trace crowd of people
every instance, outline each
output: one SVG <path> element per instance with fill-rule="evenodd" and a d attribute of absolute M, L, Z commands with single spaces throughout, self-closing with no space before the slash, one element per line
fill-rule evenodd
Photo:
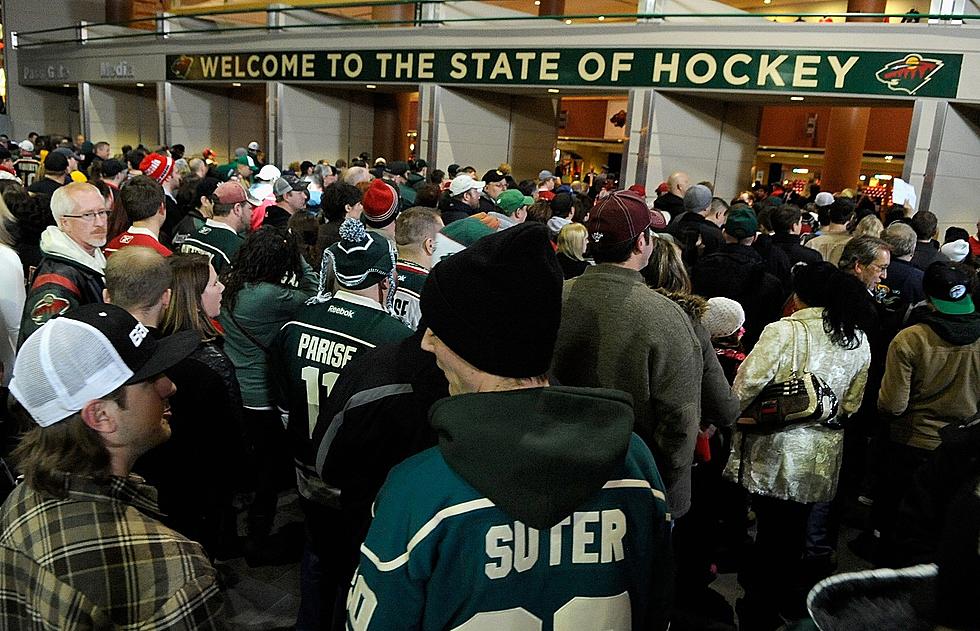
<path fill-rule="evenodd" d="M 220 165 L 210 149 L 189 158 L 181 144 L 150 150 L 36 135 L 0 148 L 0 258 L 4 503 L 0 513 L 0 610 L 15 628 L 224 628 L 223 591 L 238 579 L 226 562 L 241 555 L 252 567 L 301 561 L 299 629 L 526 628 L 681 629 L 773 629 L 813 621 L 822 629 L 976 629 L 980 515 L 980 314 L 980 234 L 952 226 L 939 243 L 936 214 L 895 204 L 887 208 L 854 191 L 786 191 L 780 183 L 727 193 L 675 172 L 650 196 L 641 184 L 622 189 L 613 175 L 566 183 L 547 169 L 520 181 L 505 163 L 489 170 L 360 156 L 350 161 L 267 165 L 256 141 Z M 840 523 L 866 513 L 871 509 L 854 549 L 882 571 L 837 574 Z M 734 608 L 709 586 L 720 572 L 736 572 L 744 593 Z M 305 520 L 275 527 L 282 494 L 297 493 Z M 802 396 L 819 411 L 789 413 Z"/>

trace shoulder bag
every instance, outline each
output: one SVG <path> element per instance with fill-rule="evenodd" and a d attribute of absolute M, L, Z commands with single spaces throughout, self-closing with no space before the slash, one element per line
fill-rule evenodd
<path fill-rule="evenodd" d="M 793 372 L 788 380 L 768 384 L 743 413 L 739 423 L 741 428 L 775 429 L 806 423 L 822 423 L 833 419 L 837 414 L 839 405 L 836 393 L 820 378 L 808 370 L 809 350 L 809 332 L 806 324 L 800 321 L 788 320 L 792 323 L 793 333 L 793 355 L 792 360 Z M 803 327 L 806 347 L 802 363 L 797 365 L 797 344 L 796 327 L 797 323 Z"/>

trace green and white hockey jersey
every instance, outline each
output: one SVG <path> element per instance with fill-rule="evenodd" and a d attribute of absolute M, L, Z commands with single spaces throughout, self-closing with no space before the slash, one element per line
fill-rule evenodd
<path fill-rule="evenodd" d="M 511 486 L 509 502 L 548 504 L 548 495 L 524 494 L 520 472 L 553 466 L 548 457 L 563 459 L 562 449 L 576 442 L 571 467 L 589 467 L 591 444 L 578 441 L 586 435 L 567 431 L 560 422 L 576 402 L 526 397 L 517 405 L 495 398 L 496 393 L 450 397 L 432 406 L 433 425 L 440 429 L 441 446 L 418 454 L 393 469 L 375 504 L 375 514 L 347 600 L 347 628 L 356 631 L 404 629 L 478 631 L 610 631 L 657 628 L 666 620 L 668 586 L 671 580 L 669 545 L 670 520 L 663 484 L 650 452 L 640 438 L 625 428 L 628 449 L 604 483 L 600 480 L 588 499 L 553 525 L 532 527 L 520 519 L 520 509 L 505 511 L 451 467 L 443 453 L 451 447 L 437 417 L 442 404 L 467 397 L 484 397 L 482 405 L 498 405 L 515 432 L 526 432 L 513 445 L 542 441 L 524 452 L 518 447 L 495 456 L 498 445 L 486 445 L 487 461 L 473 465 L 486 467 L 487 478 Z M 538 424 L 530 431 L 515 410 L 524 409 L 548 414 L 547 408 L 559 411 L 552 423 Z M 507 472 L 492 469 L 508 461 L 515 462 Z M 549 389 L 581 392 L 585 389 Z M 561 485 L 552 483 L 557 495 Z"/>
<path fill-rule="evenodd" d="M 287 427 L 291 437 L 300 493 L 309 499 L 321 502 L 328 501 L 331 495 L 315 472 L 311 439 L 321 403 L 325 401 L 345 365 L 358 353 L 381 344 L 399 341 L 413 332 L 390 315 L 375 301 L 341 290 L 325 303 L 303 306 L 296 319 L 285 324 L 273 342 L 270 374 L 274 384 L 273 392 L 279 409 L 288 417 Z"/>
<path fill-rule="evenodd" d="M 194 253 L 208 255 L 215 270 L 219 275 L 225 267 L 230 265 L 232 260 L 244 241 L 243 237 L 236 233 L 235 230 L 223 223 L 209 219 L 197 231 L 187 236 L 183 241 L 180 247 L 181 253 Z"/>
<path fill-rule="evenodd" d="M 399 259 L 396 266 L 397 280 L 397 287 L 393 303 L 393 315 L 413 330 L 417 329 L 421 318 L 420 297 L 422 289 L 430 271 L 422 266 L 410 261 Z"/>

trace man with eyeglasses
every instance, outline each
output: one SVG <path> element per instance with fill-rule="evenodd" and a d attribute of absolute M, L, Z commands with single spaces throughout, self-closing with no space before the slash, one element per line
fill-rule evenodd
<path fill-rule="evenodd" d="M 51 209 L 56 225 L 48 227 L 41 237 L 42 260 L 32 276 L 21 324 L 18 348 L 35 331 L 50 319 L 80 305 L 103 302 L 105 258 L 100 248 L 105 247 L 109 212 L 98 189 L 88 183 L 71 183 L 55 190 L 51 198 Z"/>

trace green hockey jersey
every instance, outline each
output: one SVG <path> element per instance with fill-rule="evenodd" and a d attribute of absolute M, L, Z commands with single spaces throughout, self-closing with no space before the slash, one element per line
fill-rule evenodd
<path fill-rule="evenodd" d="M 244 241 L 243 237 L 239 235 L 231 228 L 225 224 L 209 220 L 195 232 L 185 237 L 180 246 L 180 252 L 185 253 L 194 253 L 203 254 L 208 256 L 215 270 L 220 275 L 225 266 L 230 266 L 232 260 Z"/>
<path fill-rule="evenodd" d="M 376 502 L 374 517 L 348 597 L 348 629 L 359 631 L 403 629 L 481 631 L 485 630 L 606 631 L 658 628 L 666 618 L 668 586 L 671 580 L 669 545 L 670 520 L 663 484 L 647 446 L 625 426 L 625 440 L 606 450 L 610 434 L 602 429 L 588 432 L 588 419 L 570 432 L 561 419 L 577 423 L 575 410 L 591 407 L 581 393 L 587 389 L 547 388 L 548 394 L 517 394 L 508 401 L 495 393 L 455 396 L 434 404 L 431 414 L 433 425 L 440 433 L 440 445 L 406 460 L 392 471 Z M 495 407 L 502 423 L 466 436 L 441 423 L 438 416 L 449 408 L 464 423 L 484 425 L 485 410 L 466 419 L 468 402 L 453 401 L 478 396 L 484 409 Z M 557 479 L 567 472 L 570 486 L 592 491 L 563 517 L 541 517 L 569 498 Z M 470 455 L 481 454 L 469 465 L 454 467 L 458 442 L 477 437 Z M 515 440 L 497 445 L 494 436 L 509 423 Z M 610 474 L 588 484 L 582 482 L 598 469 Z M 477 486 L 497 488 L 480 491 L 456 470 L 467 470 Z M 530 416 L 551 416 L 542 424 Z M 594 428 L 606 422 L 594 417 Z M 595 443 L 580 442 L 591 434 Z"/>
<path fill-rule="evenodd" d="M 328 302 L 304 306 L 295 319 L 282 327 L 271 347 L 272 355 L 270 374 L 273 381 L 273 394 L 280 411 L 288 417 L 287 426 L 293 448 L 299 491 L 305 498 L 327 504 L 335 494 L 325 487 L 315 472 L 311 439 L 321 403 L 325 401 L 345 365 L 360 352 L 384 343 L 397 342 L 413 332 L 386 312 L 378 303 L 341 289 Z"/>

